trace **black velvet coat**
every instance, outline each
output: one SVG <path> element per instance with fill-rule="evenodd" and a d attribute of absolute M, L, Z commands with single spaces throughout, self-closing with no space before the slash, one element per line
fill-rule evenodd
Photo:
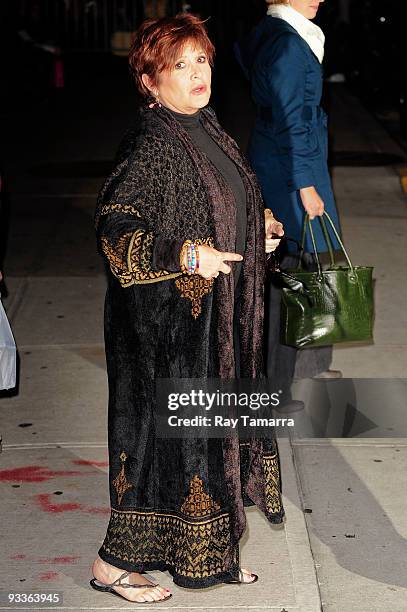
<path fill-rule="evenodd" d="M 236 213 L 232 192 L 209 160 L 194 146 L 185 129 L 164 107 L 141 108 L 135 126 L 127 133 L 118 151 L 115 167 L 100 191 L 96 213 L 96 226 L 99 248 L 107 264 L 108 284 L 105 305 L 105 339 L 109 389 L 108 439 L 109 443 L 111 516 L 105 539 L 98 553 L 103 560 L 127 571 L 169 570 L 176 584 L 199 589 L 238 576 L 239 542 L 246 525 L 244 506 L 256 504 L 273 524 L 283 520 L 278 452 L 274 437 L 241 442 L 235 435 L 222 439 L 162 439 L 155 436 L 155 379 L 160 378 L 233 378 L 235 374 L 233 335 L 234 288 L 232 274 L 209 280 L 180 272 L 179 252 L 184 239 L 210 244 L 223 251 L 235 251 Z M 241 377 L 262 377 L 263 291 L 265 261 L 264 244 L 264 207 L 255 176 L 232 139 L 221 128 L 212 109 L 202 110 L 203 126 L 237 166 L 247 192 L 247 240 L 241 276 L 239 329 Z"/>

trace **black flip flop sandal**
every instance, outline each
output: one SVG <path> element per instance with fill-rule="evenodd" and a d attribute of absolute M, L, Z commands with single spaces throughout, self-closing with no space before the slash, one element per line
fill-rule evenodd
<path fill-rule="evenodd" d="M 258 578 L 259 578 L 257 574 L 251 573 L 252 576 L 255 576 L 254 580 L 249 581 L 243 580 L 244 574 L 240 568 L 239 569 L 239 580 L 226 580 L 225 583 L 232 584 L 252 584 L 257 582 Z"/>
<path fill-rule="evenodd" d="M 160 603 L 167 600 L 173 596 L 170 594 L 164 598 L 159 600 L 138 602 L 129 600 L 125 597 L 116 591 L 113 587 L 117 586 L 125 588 L 154 588 L 160 585 L 154 584 L 149 585 L 143 584 L 135 584 L 123 583 L 122 580 L 130 575 L 133 572 L 125 572 L 113 582 L 109 584 L 102 583 L 94 578 L 90 582 L 91 587 L 96 590 L 100 592 L 105 592 L 110 593 L 132 603 L 139 604 Z"/>

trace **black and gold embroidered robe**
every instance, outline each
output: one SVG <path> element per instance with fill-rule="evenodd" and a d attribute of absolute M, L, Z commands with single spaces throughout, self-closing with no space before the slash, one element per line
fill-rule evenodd
<path fill-rule="evenodd" d="M 184 275 L 179 268 L 179 249 L 187 238 L 211 245 L 223 251 L 234 251 L 236 216 L 233 195 L 220 174 L 196 147 L 178 121 L 164 107 L 141 108 L 135 125 L 126 135 L 118 152 L 115 167 L 100 192 L 96 213 L 97 242 L 107 265 L 108 285 L 105 303 L 105 339 L 109 389 L 108 431 L 111 516 L 105 539 L 99 551 L 100 558 L 127 571 L 169 570 L 176 584 L 197 589 L 239 576 L 239 542 L 246 525 L 244 506 L 256 504 L 273 524 L 283 521 L 278 453 L 274 437 L 241 442 L 235 435 L 224 439 L 162 439 L 155 436 L 155 380 L 161 378 L 234 378 L 235 370 L 233 338 L 234 288 L 232 274 L 208 280 L 198 275 Z M 203 126 L 237 166 L 247 192 L 247 240 L 241 276 L 239 328 L 241 377 L 262 377 L 263 291 L 265 261 L 264 246 L 264 208 L 257 181 L 234 141 L 222 130 L 211 108 L 202 110 Z"/>

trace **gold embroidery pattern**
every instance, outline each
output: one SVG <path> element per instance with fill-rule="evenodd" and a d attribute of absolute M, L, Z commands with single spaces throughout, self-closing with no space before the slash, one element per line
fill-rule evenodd
<path fill-rule="evenodd" d="M 113 274 L 120 282 L 122 286 L 128 286 L 132 281 L 132 276 L 126 264 L 127 254 L 129 246 L 129 242 L 134 232 L 130 232 L 125 234 L 119 238 L 114 249 L 106 237 L 102 237 L 101 241 L 102 249 L 106 256 L 109 262 L 110 268 Z"/>
<path fill-rule="evenodd" d="M 178 277 L 182 274 L 180 272 L 172 273 L 164 270 L 156 271 L 149 270 L 152 253 L 153 233 L 146 233 L 142 230 L 137 230 L 133 235 L 131 239 L 128 251 L 128 268 L 131 272 L 132 279 L 132 283 L 139 284 L 152 283 Z"/>
<path fill-rule="evenodd" d="M 207 294 L 209 294 L 212 289 L 214 281 L 213 279 L 205 279 L 198 275 L 194 274 L 192 275 L 184 276 L 176 281 L 176 285 L 180 292 L 182 297 L 191 300 L 192 304 L 191 313 L 195 319 L 201 314 L 202 308 L 201 302 L 203 297 Z"/>
<path fill-rule="evenodd" d="M 182 297 L 185 298 L 190 299 L 192 303 L 191 314 L 196 319 L 201 314 L 202 308 L 201 303 L 204 296 L 211 292 L 214 283 L 214 279 L 205 279 L 199 275 L 195 274 L 190 275 L 184 275 L 179 279 L 175 283 L 180 292 Z M 214 246 L 213 238 L 209 237 L 204 239 L 198 239 L 194 240 L 194 244 L 203 245 Z"/>
<path fill-rule="evenodd" d="M 173 567 L 176 573 L 187 577 L 200 579 L 209 577 L 225 571 L 229 571 L 231 545 L 229 513 L 223 513 L 203 521 L 186 520 L 175 513 L 144 512 L 133 510 L 128 511 L 112 509 L 108 530 L 102 549 L 107 555 L 132 564 L 165 563 Z"/>
<path fill-rule="evenodd" d="M 181 511 L 182 513 L 192 517 L 203 517 L 220 510 L 220 506 L 214 501 L 210 495 L 204 492 L 203 487 L 203 482 L 198 475 L 195 475 L 190 482 L 190 492 L 181 507 Z"/>
<path fill-rule="evenodd" d="M 120 459 L 122 464 L 119 474 L 112 483 L 116 490 L 117 494 L 117 502 L 120 506 L 123 497 L 127 490 L 134 486 L 128 482 L 125 473 L 125 463 L 127 459 L 126 453 L 123 450 L 120 455 Z"/>
<path fill-rule="evenodd" d="M 149 269 L 152 255 L 153 233 L 140 229 L 133 232 L 127 233 L 120 237 L 114 248 L 105 236 L 101 238 L 102 249 L 108 259 L 111 270 L 122 286 L 126 287 L 136 284 L 147 284 L 177 278 L 176 285 L 180 291 L 182 297 L 190 299 L 192 303 L 192 314 L 196 319 L 201 312 L 201 301 L 203 296 L 210 292 L 213 286 L 213 279 L 205 279 L 198 275 L 188 275 L 181 278 L 183 272 L 169 272 L 165 270 L 153 271 Z M 195 240 L 199 244 L 207 244 L 213 247 L 213 238 L 209 238 L 202 240 Z M 107 205 L 112 209 L 115 205 Z"/>
<path fill-rule="evenodd" d="M 123 205 L 116 203 L 107 203 L 109 204 L 104 204 L 101 208 L 100 212 L 100 216 L 106 215 L 112 212 L 119 212 L 125 214 L 130 214 L 135 216 L 141 219 L 141 215 L 137 209 L 133 206 L 129 204 L 127 205 Z"/>
<path fill-rule="evenodd" d="M 143 242 L 143 246 L 141 250 L 140 257 L 140 263 L 141 269 L 145 272 L 149 272 L 150 263 L 152 255 L 153 235 L 151 232 L 146 234 Z"/>
<path fill-rule="evenodd" d="M 268 512 L 273 513 L 280 513 L 282 509 L 280 487 L 280 474 L 278 464 L 277 451 L 271 455 L 263 455 L 263 461 L 265 480 L 265 487 L 266 507 Z"/>

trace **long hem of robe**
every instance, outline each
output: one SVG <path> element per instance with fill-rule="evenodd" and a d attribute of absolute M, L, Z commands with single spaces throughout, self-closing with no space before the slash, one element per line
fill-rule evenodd
<path fill-rule="evenodd" d="M 186 547 L 183 552 L 190 550 L 189 566 L 182 570 L 174 564 L 162 560 L 163 556 L 158 553 L 156 558 L 152 558 L 148 561 L 138 562 L 131 561 L 131 552 L 127 556 L 123 545 L 120 550 L 120 557 L 106 551 L 112 549 L 109 544 L 104 543 L 98 552 L 99 557 L 104 561 L 120 569 L 131 572 L 144 573 L 152 571 L 168 571 L 171 575 L 175 584 L 185 588 L 206 588 L 217 584 L 239 579 L 240 558 L 239 543 L 228 546 L 226 556 L 230 558 L 230 568 L 211 572 L 206 558 L 200 567 L 191 563 L 198 538 L 192 543 L 190 548 Z M 126 519 L 122 520 L 116 515 L 121 512 L 113 509 L 108 531 L 111 537 L 113 532 L 120 530 L 128 536 L 128 545 L 131 549 L 131 542 L 137 541 L 146 534 L 142 531 L 132 538 L 129 531 L 129 524 L 141 522 L 149 516 L 156 525 L 160 524 L 159 516 L 164 516 L 155 511 L 149 514 L 144 511 L 125 511 L 127 515 Z M 210 523 L 226 522 L 224 513 L 217 518 L 208 519 L 204 522 L 196 523 L 195 528 L 192 522 L 186 527 L 186 531 L 194 532 L 205 531 Z M 281 513 L 266 517 L 271 524 L 282 524 L 285 514 L 284 508 Z M 173 526 L 170 519 L 167 525 L 168 533 L 167 537 L 174 538 Z M 207 551 L 213 563 L 215 553 L 220 549 L 216 546 Z M 157 541 L 166 540 L 165 536 L 157 530 L 154 535 Z M 181 520 L 174 514 L 167 513 L 166 516 L 172 517 L 173 522 L 180 524 Z M 245 501 L 245 506 L 251 506 L 255 505 L 248 497 Z M 111 528 L 112 523 L 116 526 Z M 202 539 L 201 544 L 206 540 Z"/>
<path fill-rule="evenodd" d="M 239 545 L 244 529 L 237 533 L 233 515 L 228 507 L 220 508 L 202 486 L 202 482 L 198 479 L 193 493 L 187 499 L 185 510 L 189 511 L 191 503 L 195 504 L 195 510 L 206 507 L 208 512 L 202 512 L 202 516 L 188 516 L 185 512 L 140 508 L 125 508 L 113 507 L 105 539 L 98 552 L 101 559 L 110 564 L 125 571 L 141 573 L 157 570 L 170 572 L 175 584 L 187 588 L 205 588 L 231 580 L 238 580 L 240 563 Z M 262 468 L 250 466 L 250 443 L 242 442 L 240 446 L 240 474 L 242 481 L 242 506 L 257 506 L 271 524 L 282 524 L 285 512 L 281 499 L 280 469 L 277 442 L 270 456 L 263 456 L 261 462 Z M 258 483 L 259 472 L 262 472 L 262 482 Z"/>
<path fill-rule="evenodd" d="M 239 558 L 240 560 L 239 545 L 237 544 L 229 550 L 233 560 L 230 570 L 219 571 L 210 575 L 206 569 L 200 572 L 200 576 L 190 576 L 180 572 L 176 565 L 161 560 L 157 560 L 140 563 L 133 563 L 127 560 L 113 556 L 107 553 L 102 546 L 98 552 L 101 559 L 108 563 L 126 571 L 141 573 L 145 573 L 153 571 L 167 571 L 171 574 L 174 584 L 181 587 L 198 589 L 208 587 L 225 582 L 229 580 L 239 580 Z M 193 574 L 193 567 L 188 573 Z M 196 572 L 200 571 L 197 567 Z"/>

